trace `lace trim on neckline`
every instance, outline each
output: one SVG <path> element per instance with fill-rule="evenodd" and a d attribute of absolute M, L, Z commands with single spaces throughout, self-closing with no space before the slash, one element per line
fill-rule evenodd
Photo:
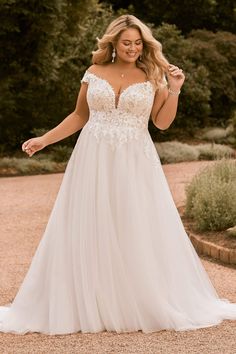
<path fill-rule="evenodd" d="M 141 82 L 136 82 L 131 84 L 125 88 L 117 95 L 114 88 L 107 79 L 101 77 L 87 70 L 86 69 L 86 74 L 94 76 L 96 79 L 101 80 L 107 84 L 107 85 L 111 90 L 114 96 L 115 102 L 115 108 L 117 109 L 119 105 L 120 97 L 125 93 L 131 88 L 135 87 L 135 86 L 151 84 L 149 85 L 153 86 L 150 80 L 148 80 Z M 118 97 L 119 99 L 117 100 L 116 98 Z"/>

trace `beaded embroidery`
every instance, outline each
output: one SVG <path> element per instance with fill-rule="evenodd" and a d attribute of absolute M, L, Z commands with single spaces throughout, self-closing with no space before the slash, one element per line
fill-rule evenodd
<path fill-rule="evenodd" d="M 141 82 L 132 84 L 122 91 L 117 104 L 114 90 L 107 80 L 103 79 L 92 73 L 86 71 L 81 81 L 88 83 L 87 97 L 90 113 L 89 119 L 85 127 L 94 135 L 98 142 L 102 139 L 106 139 L 113 150 L 133 139 L 139 140 L 143 143 L 145 155 L 154 161 L 159 163 L 159 159 L 155 148 L 148 131 L 148 123 L 153 103 L 155 93 L 152 85 L 150 81 Z"/>

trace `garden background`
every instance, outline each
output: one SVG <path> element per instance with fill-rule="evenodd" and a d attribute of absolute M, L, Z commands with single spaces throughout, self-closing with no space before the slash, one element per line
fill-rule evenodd
<path fill-rule="evenodd" d="M 28 138 L 40 135 L 56 125 L 74 110 L 82 76 L 91 62 L 91 52 L 96 46 L 96 37 L 101 37 L 108 23 L 120 14 L 134 14 L 151 27 L 154 35 L 162 44 L 164 53 L 171 63 L 178 65 L 184 70 L 187 77 L 180 96 L 180 102 L 176 119 L 168 130 L 160 131 L 150 122 L 149 129 L 162 162 L 175 201 L 192 242 L 198 253 L 204 255 L 201 260 L 220 296 L 235 303 L 236 235 L 236 125 L 235 103 L 236 99 L 236 43 L 235 24 L 236 8 L 233 0 L 146 0 L 142 1 L 52 0 L 0 0 L 0 169 L 1 215 L 4 222 L 0 222 L 1 266 L 0 294 L 2 305 L 13 299 L 28 269 L 47 222 L 64 174 L 3 178 L 7 176 L 63 172 L 79 133 L 45 149 L 31 158 L 26 157 L 20 146 Z M 188 332 L 163 331 L 150 334 L 137 333 L 119 334 L 108 333 L 84 334 L 79 333 L 62 336 L 45 336 L 35 333 L 24 336 L 9 334 L 0 334 L 1 353 L 41 353 L 80 354 L 129 353 L 192 354 L 201 352 L 205 354 L 223 353 L 228 354 L 235 353 L 235 321 L 224 321 L 221 325 Z M 197 160 L 221 159 L 225 160 L 218 162 Z M 195 161 L 172 164 L 181 161 Z"/>
<path fill-rule="evenodd" d="M 42 133 L 56 125 L 74 109 L 77 95 L 80 87 L 80 80 L 85 70 L 91 63 L 91 52 L 96 46 L 96 37 L 101 37 L 108 23 L 118 15 L 126 13 L 135 15 L 152 27 L 154 36 L 162 43 L 164 53 L 170 62 L 180 66 L 186 74 L 186 81 L 182 90 L 177 117 L 171 128 L 166 131 L 160 131 L 150 122 L 150 132 L 154 141 L 177 140 L 194 143 L 205 138 L 213 142 L 225 142 L 235 148 L 236 143 L 236 117 L 235 113 L 236 91 L 236 67 L 235 5 L 233 0 L 175 0 L 130 1 L 64 0 L 1 0 L 0 5 L 0 130 L 0 156 L 22 156 L 21 145 L 24 140 Z M 51 151 L 55 148 L 59 160 L 69 157 L 65 146 L 73 147 L 78 134 L 57 144 Z M 208 132 L 208 127 L 218 127 L 214 131 Z"/>

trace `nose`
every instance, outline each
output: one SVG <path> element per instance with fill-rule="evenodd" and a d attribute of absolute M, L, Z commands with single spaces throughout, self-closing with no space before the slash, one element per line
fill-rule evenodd
<path fill-rule="evenodd" d="M 136 46 L 134 42 L 133 44 L 131 41 L 130 45 L 130 49 L 135 49 Z"/>

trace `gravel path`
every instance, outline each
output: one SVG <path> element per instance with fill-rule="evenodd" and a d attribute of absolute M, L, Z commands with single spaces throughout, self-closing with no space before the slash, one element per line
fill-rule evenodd
<path fill-rule="evenodd" d="M 182 354 L 193 353 L 236 354 L 236 321 L 223 321 L 220 325 L 208 328 L 191 331 L 178 332 L 172 331 L 163 331 L 147 334 L 141 332 L 120 334 L 104 332 L 96 334 L 76 334 L 56 336 L 50 336 L 39 334 L 14 335 L 0 333 L 0 354 L 32 354 L 49 353 L 72 354 L 117 354 L 121 353 L 130 354 Z M 0 178 L 0 193 L 1 197 L 0 216 L 1 220 L 0 225 L 0 304 L 2 305 L 12 300 L 16 293 L 30 264 L 32 257 L 41 238 L 62 179 L 62 173 L 53 175 Z M 185 200 L 184 187 L 198 170 L 207 164 L 207 162 L 191 162 L 163 166 L 177 206 L 183 205 Z M 212 263 L 206 259 L 201 259 L 210 277 L 220 296 L 236 302 L 236 269 Z"/>

